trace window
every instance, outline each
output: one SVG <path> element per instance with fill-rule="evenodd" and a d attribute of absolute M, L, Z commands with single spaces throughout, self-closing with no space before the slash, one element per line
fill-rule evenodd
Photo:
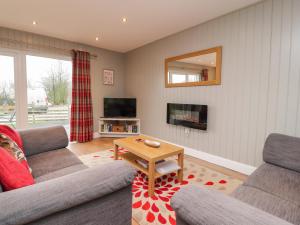
<path fill-rule="evenodd" d="M 69 127 L 71 95 L 71 85 L 72 63 L 71 61 L 50 58 L 27 55 L 26 57 L 27 79 L 27 110 L 28 108 L 27 123 L 28 127 L 38 127 L 54 125 L 64 125 L 68 131 Z"/>
<path fill-rule="evenodd" d="M 200 80 L 200 74 L 191 74 L 187 75 L 188 80 L 187 78 L 188 82 L 199 82 Z"/>
<path fill-rule="evenodd" d="M 172 83 L 182 83 L 186 81 L 186 75 L 184 74 L 177 74 L 173 73 L 172 75 L 171 73 L 171 77 Z"/>
<path fill-rule="evenodd" d="M 5 49 L 0 49 L 0 124 L 6 124 L 12 127 L 20 129 L 31 127 L 39 127 L 55 125 L 62 125 L 66 127 L 67 131 L 69 130 L 71 94 L 71 87 L 72 65 L 71 57 L 47 57 L 29 55 L 22 51 L 17 51 Z"/>
<path fill-rule="evenodd" d="M 193 82 L 197 82 L 201 81 L 200 76 L 200 74 L 190 74 L 192 73 L 186 74 L 181 74 L 177 72 L 174 72 L 170 73 L 169 71 L 169 81 L 172 83 L 178 83 Z"/>
<path fill-rule="evenodd" d="M 16 107 L 15 92 L 14 71 L 14 57 L 10 56 L 0 55 L 0 123 L 9 125 L 13 127 L 16 127 Z"/>

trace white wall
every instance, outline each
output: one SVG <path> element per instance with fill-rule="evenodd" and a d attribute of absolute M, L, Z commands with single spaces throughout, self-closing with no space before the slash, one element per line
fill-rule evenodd
<path fill-rule="evenodd" d="M 58 50 L 61 49 L 70 50 L 74 49 L 87 51 L 98 56 L 97 58 L 91 58 L 92 91 L 94 118 L 94 130 L 98 130 L 98 118 L 103 115 L 103 97 L 120 97 L 124 96 L 124 88 L 125 58 L 124 54 L 98 48 L 88 46 L 63 40 L 35 34 L 0 27 L 0 49 L 5 49 L 8 51 L 13 51 L 22 54 L 38 54 L 42 56 L 49 57 L 49 56 L 58 57 L 64 56 L 71 57 L 71 52 Z M 102 79 L 103 77 L 103 69 L 114 69 L 114 86 L 109 86 L 103 85 Z M 24 74 L 20 75 L 24 77 Z"/>
<path fill-rule="evenodd" d="M 138 97 L 138 115 L 141 119 L 142 132 L 166 140 L 239 162 L 255 166 L 259 165 L 262 161 L 262 149 L 265 138 L 271 132 L 278 132 L 296 136 L 300 136 L 300 112 L 299 108 L 300 72 L 300 0 L 268 0 L 263 2 L 208 22 L 129 52 L 126 57 L 126 95 Z M 218 86 L 173 88 L 164 88 L 164 58 L 213 47 L 223 45 L 222 85 Z M 208 131 L 191 130 L 190 135 L 186 135 L 183 128 L 166 124 L 166 106 L 167 102 L 202 104 L 207 104 L 209 108 L 208 119 Z"/>

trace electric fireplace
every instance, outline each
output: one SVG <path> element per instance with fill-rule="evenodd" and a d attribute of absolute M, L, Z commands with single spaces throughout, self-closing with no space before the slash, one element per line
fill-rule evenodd
<path fill-rule="evenodd" d="M 169 124 L 178 125 L 191 128 L 203 130 L 207 130 L 207 109 L 208 109 L 207 105 L 182 104 L 168 103 L 167 106 L 167 123 Z"/>

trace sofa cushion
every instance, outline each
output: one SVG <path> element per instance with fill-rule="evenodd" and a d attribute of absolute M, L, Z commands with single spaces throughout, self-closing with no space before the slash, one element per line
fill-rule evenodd
<path fill-rule="evenodd" d="M 27 160 L 24 153 L 22 149 L 22 146 L 17 143 L 9 134 L 0 132 L 0 147 L 4 150 L 5 150 L 25 167 L 31 172 L 31 170 L 28 165 Z"/>
<path fill-rule="evenodd" d="M 33 176 L 35 177 L 39 177 L 62 169 L 65 168 L 82 163 L 71 151 L 65 148 L 62 149 L 54 150 L 34 155 L 27 158 L 29 164 L 33 171 Z"/>
<path fill-rule="evenodd" d="M 290 170 L 269 164 L 264 164 L 258 168 L 247 180 L 244 184 L 245 185 L 257 188 L 286 200 L 294 202 L 296 204 L 300 205 L 300 173 L 296 172 L 297 171 Z"/>
<path fill-rule="evenodd" d="M 127 187 L 106 195 L 102 197 L 93 199 L 94 200 L 86 202 L 83 204 L 79 204 L 73 207 L 68 208 L 38 219 L 30 223 L 30 225 L 131 225 L 132 217 L 132 200 L 131 185 L 127 186 Z M 68 202 L 71 200 L 68 198 Z"/>
<path fill-rule="evenodd" d="M 300 172 L 300 138 L 279 134 L 270 134 L 265 143 L 263 153 L 263 159 L 265 162 L 273 164 L 282 167 Z"/>
<path fill-rule="evenodd" d="M 264 211 L 274 215 L 289 222 L 293 224 L 300 224 L 300 205 L 295 203 L 291 201 L 286 200 L 271 194 L 258 189 L 254 187 L 242 185 L 236 191 L 232 193 L 232 196 L 242 201 L 260 209 Z"/>
<path fill-rule="evenodd" d="M 64 211 L 92 201 L 96 199 L 104 198 L 110 194 L 132 185 L 131 184 L 137 172 L 127 163 L 123 161 L 116 161 L 103 166 L 90 168 L 45 182 L 41 182 L 37 184 L 10 192 L 0 194 L 0 224 L 39 224 L 38 220 L 44 217 L 47 223 L 47 216 L 50 216 L 56 213 L 63 213 Z M 103 224 L 102 221 L 92 221 L 89 225 Z M 132 198 L 130 192 L 126 192 L 129 194 L 124 198 L 130 197 L 129 201 L 130 203 Z M 70 224 L 68 221 L 62 220 L 59 224 Z M 118 210 L 114 211 L 110 210 L 110 214 L 114 215 Z M 131 213 L 129 215 L 131 218 Z"/>
<path fill-rule="evenodd" d="M 20 188 L 31 185 L 35 183 L 33 178 L 32 175 L 27 167 L 19 161 L 13 156 L 4 149 L 0 147 L 0 182 L 3 187 L 5 191 L 8 191 Z"/>
<path fill-rule="evenodd" d="M 35 179 L 36 183 L 44 182 L 45 181 L 60 177 L 77 172 L 84 169 L 89 168 L 83 164 L 77 164 L 75 165 L 58 170 L 55 171 L 47 174 L 45 174 L 36 178 Z"/>
<path fill-rule="evenodd" d="M 210 190 L 199 185 L 188 185 L 181 188 L 180 191 L 176 192 L 171 199 L 171 205 L 176 213 L 176 218 L 178 216 L 188 224 L 193 225 L 272 225 L 292 225 L 286 221 L 257 208 L 215 190 Z"/>
<path fill-rule="evenodd" d="M 22 150 L 23 151 L 24 151 L 23 146 L 22 138 L 21 137 L 19 133 L 19 132 L 12 128 L 6 125 L 1 124 L 0 127 L 0 133 L 4 134 L 12 139 Z"/>
<path fill-rule="evenodd" d="M 21 137 L 23 141 L 23 144 L 26 156 L 29 156 L 52 150 L 64 148 L 68 146 L 68 137 L 64 127 L 62 126 L 51 126 L 53 127 L 38 128 L 28 129 L 19 131 Z"/>

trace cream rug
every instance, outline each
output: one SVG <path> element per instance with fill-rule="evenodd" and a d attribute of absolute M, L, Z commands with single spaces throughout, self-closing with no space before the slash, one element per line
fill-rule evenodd
<path fill-rule="evenodd" d="M 235 190 L 243 182 L 239 180 L 215 171 L 211 169 L 201 166 L 185 158 L 184 165 L 184 181 L 180 184 L 177 179 L 175 173 L 168 174 L 156 180 L 155 191 L 155 196 L 150 198 L 147 191 L 148 185 L 147 178 L 144 173 L 139 172 L 134 180 L 132 187 L 133 199 L 133 217 L 140 225 L 157 224 L 168 224 L 175 225 L 176 223 L 175 213 L 170 205 L 170 200 L 176 191 L 180 190 L 182 186 L 190 184 L 198 184 L 200 189 L 202 187 L 214 189 L 222 192 L 228 194 Z M 86 166 L 91 167 L 112 162 L 113 160 L 113 150 L 109 149 L 85 155 L 79 157 Z M 120 155 L 128 151 L 121 149 L 119 149 Z"/>

